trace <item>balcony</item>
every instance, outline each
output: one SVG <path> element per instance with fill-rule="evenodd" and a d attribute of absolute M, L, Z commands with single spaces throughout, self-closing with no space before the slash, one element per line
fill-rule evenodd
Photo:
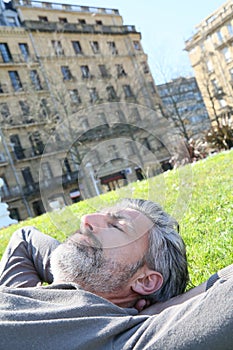
<path fill-rule="evenodd" d="M 34 148 L 27 148 L 15 147 L 13 151 L 11 153 L 13 159 L 17 161 L 22 161 L 34 158 L 42 155 L 44 150 L 44 145 L 41 144 L 39 147 L 32 149 Z"/>
<path fill-rule="evenodd" d="M 15 55 L 12 55 L 6 59 L 4 60 L 0 54 L 0 67 L 1 65 L 8 66 L 13 66 L 16 64 L 22 64 L 37 63 L 37 58 L 35 55 L 31 55 L 26 58 L 22 55 L 18 54 L 13 54 Z"/>
<path fill-rule="evenodd" d="M 55 192 L 57 187 L 60 191 L 60 188 L 61 184 L 64 188 L 68 188 L 71 184 L 78 183 L 78 179 L 79 171 L 75 171 L 67 174 L 65 174 L 60 177 L 53 177 L 49 179 L 45 179 L 39 182 L 35 182 L 29 185 L 24 186 L 23 189 L 24 195 L 28 197 L 41 192 L 39 191 L 46 191 L 46 192 L 50 191 Z"/>
<path fill-rule="evenodd" d="M 3 153 L 0 153 L 0 168 L 2 166 L 6 166 L 8 163 L 8 161 Z"/>
<path fill-rule="evenodd" d="M 129 25 L 117 26 L 95 25 L 86 24 L 78 23 L 71 23 L 49 22 L 42 22 L 30 20 L 24 21 L 24 26 L 28 29 L 32 31 L 52 32 L 73 33 L 81 33 L 104 34 L 121 34 L 138 33 L 135 26 Z"/>
<path fill-rule="evenodd" d="M 0 189 L 0 196 L 2 197 L 2 201 L 6 202 L 17 198 L 21 198 L 23 193 L 26 197 L 32 197 L 39 194 L 41 189 L 42 190 L 49 190 L 53 191 L 61 184 L 61 180 L 62 180 L 62 184 L 64 188 L 68 188 L 70 184 L 71 185 L 75 183 L 78 183 L 78 179 L 79 171 L 75 171 L 68 174 L 62 175 L 62 178 L 58 177 L 54 177 L 50 179 L 39 182 L 36 182 L 29 184 L 26 185 L 21 188 L 19 186 L 15 186 L 9 187 L 6 189 Z"/>
<path fill-rule="evenodd" d="M 0 190 L 0 194 L 3 202 L 6 202 L 12 199 L 20 198 L 22 193 L 19 187 L 20 186 L 13 186 L 13 187 L 5 189 L 1 188 Z"/>

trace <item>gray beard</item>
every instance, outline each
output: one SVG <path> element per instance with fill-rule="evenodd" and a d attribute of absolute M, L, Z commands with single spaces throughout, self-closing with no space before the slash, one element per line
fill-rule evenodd
<path fill-rule="evenodd" d="M 55 278 L 65 282 L 74 282 L 78 284 L 86 290 L 97 294 L 100 293 L 108 293 L 115 292 L 123 288 L 134 274 L 143 264 L 143 262 L 139 261 L 135 264 L 128 265 L 113 261 L 113 260 L 104 258 L 103 248 L 94 246 L 86 245 L 79 242 L 75 242 L 72 238 L 58 246 L 52 254 L 51 263 L 51 268 Z"/>

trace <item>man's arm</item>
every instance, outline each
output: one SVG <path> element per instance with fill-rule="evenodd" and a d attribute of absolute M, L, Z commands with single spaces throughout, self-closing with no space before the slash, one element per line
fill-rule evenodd
<path fill-rule="evenodd" d="M 30 226 L 31 227 L 25 227 L 14 232 L 5 251 L 0 264 L 0 285 L 15 287 L 31 287 L 36 286 L 44 282 L 52 283 L 52 276 L 50 270 L 50 258 L 51 252 L 60 244 L 57 240 L 49 236 L 42 233 L 35 228 Z"/>
<path fill-rule="evenodd" d="M 213 275 L 206 281 L 200 285 L 182 294 L 172 298 L 164 302 L 159 302 L 152 305 L 140 312 L 141 315 L 153 315 L 158 314 L 162 311 L 171 306 L 180 304 L 202 293 L 204 293 L 214 285 L 214 283 L 220 280 L 223 282 L 227 280 L 232 277 L 233 277 L 233 264 L 224 268 Z"/>

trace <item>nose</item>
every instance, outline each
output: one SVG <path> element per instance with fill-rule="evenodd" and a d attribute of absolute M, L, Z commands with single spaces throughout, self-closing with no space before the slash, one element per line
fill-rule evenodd
<path fill-rule="evenodd" d="M 90 214 L 84 215 L 81 219 L 81 224 L 85 227 L 83 228 L 88 228 L 91 232 L 96 234 L 97 232 L 98 234 L 99 230 L 107 227 L 106 216 L 106 215 L 98 213 L 93 213 L 95 214 Z"/>

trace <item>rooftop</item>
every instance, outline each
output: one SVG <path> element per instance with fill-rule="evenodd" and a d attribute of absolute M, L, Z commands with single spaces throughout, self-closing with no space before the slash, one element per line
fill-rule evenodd
<path fill-rule="evenodd" d="M 13 0 L 14 6 L 17 7 L 33 7 L 46 9 L 50 10 L 56 10 L 69 11 L 80 12 L 95 13 L 108 14 L 115 15 L 119 15 L 119 11 L 116 9 L 87 6 L 76 5 L 70 4 L 54 3 L 50 3 L 41 1 L 27 0 Z"/>

